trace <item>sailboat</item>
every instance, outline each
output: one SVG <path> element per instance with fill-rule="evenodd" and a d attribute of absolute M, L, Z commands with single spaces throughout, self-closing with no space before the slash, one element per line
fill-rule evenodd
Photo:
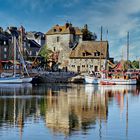
<path fill-rule="evenodd" d="M 4 84 L 9 83 L 9 84 L 22 83 L 28 83 L 32 81 L 32 78 L 31 77 L 27 77 L 27 78 L 23 76 L 21 77 L 20 75 L 16 75 L 16 60 L 15 62 L 16 58 L 16 38 L 14 35 L 13 39 L 14 45 L 14 65 L 13 66 L 14 70 L 13 75 L 9 77 L 5 76 L 1 76 L 0 79 L 0 84 Z M 27 75 L 29 75 L 25 64 L 23 64 L 24 67 L 27 73 Z M 21 56 L 23 62 L 21 63 L 25 62 L 23 60 L 24 60 L 22 56 Z M 20 50 L 19 51 L 20 53 Z"/>
<path fill-rule="evenodd" d="M 116 75 L 116 72 L 113 73 L 112 71 L 112 75 L 109 79 L 108 76 L 106 79 L 105 76 L 108 72 L 109 74 L 108 70 L 106 74 L 106 72 L 102 72 L 101 69 L 101 63 L 100 61 L 100 66 L 101 76 L 99 79 L 96 74 L 95 76 L 94 74 L 85 76 L 85 83 L 97 84 L 106 85 L 136 85 L 137 83 L 136 77 L 135 79 L 130 76 L 126 72 L 125 73 L 123 68 L 122 67 Z M 128 31 L 127 40 L 127 61 L 130 59 L 128 58 L 129 56 L 129 33 Z M 117 64 L 116 67 L 118 67 L 118 68 L 124 65 L 124 61 L 122 64 L 122 60 L 119 64 L 118 62 L 118 66 Z M 101 38 L 101 47 L 102 45 L 102 36 Z M 102 35 L 102 29 L 101 31 L 101 37 Z M 115 67 L 113 68 L 116 69 Z M 100 57 L 101 59 L 101 56 Z"/>

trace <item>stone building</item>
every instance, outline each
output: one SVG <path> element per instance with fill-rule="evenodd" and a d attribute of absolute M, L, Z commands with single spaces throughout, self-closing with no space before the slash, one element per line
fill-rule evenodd
<path fill-rule="evenodd" d="M 77 27 L 73 27 L 71 23 L 67 23 L 63 26 L 56 25 L 49 30 L 46 34 L 46 39 L 47 41 L 46 45 L 47 43 L 48 48 L 55 52 L 58 52 L 59 54 L 58 59 L 58 63 L 60 63 L 60 68 L 67 69 L 67 67 L 69 64 L 69 55 L 72 49 L 72 48 L 76 47 L 79 42 L 82 42 L 82 34 L 81 30 Z"/>
<path fill-rule="evenodd" d="M 10 62 L 8 61 L 12 59 L 13 53 L 12 48 L 13 50 L 12 45 L 12 44 L 10 36 L 7 32 L 3 31 L 3 30 L 0 26 L 0 69 L 7 68 L 7 63 Z"/>
<path fill-rule="evenodd" d="M 77 47 L 72 50 L 69 57 L 70 59 L 69 63 L 68 68 L 70 71 L 79 72 L 84 72 L 93 71 L 97 72 L 97 71 L 105 69 L 107 64 L 106 63 L 109 58 L 109 46 L 107 41 L 84 41 L 80 43 L 79 43 Z"/>
<path fill-rule="evenodd" d="M 80 28 L 76 27 L 73 27 L 72 24 L 68 23 L 67 23 L 63 26 L 61 26 L 57 25 L 53 27 L 46 33 L 46 37 L 47 43 L 48 48 L 55 52 L 57 52 L 59 53 L 58 58 L 58 64 L 60 64 L 60 69 L 65 69 L 69 71 L 80 72 L 87 72 L 91 70 L 93 71 L 97 71 L 102 70 L 106 68 L 106 63 L 109 58 L 109 46 L 108 41 L 99 41 L 93 40 L 87 41 L 83 41 L 83 34 Z"/>

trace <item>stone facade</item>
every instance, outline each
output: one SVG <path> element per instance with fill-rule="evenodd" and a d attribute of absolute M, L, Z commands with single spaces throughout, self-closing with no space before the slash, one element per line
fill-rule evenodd
<path fill-rule="evenodd" d="M 106 69 L 103 67 L 107 67 L 105 66 L 106 64 L 106 60 L 104 59 L 99 60 L 101 59 L 86 59 L 82 58 L 84 59 L 70 59 L 70 65 L 68 66 L 68 70 L 75 72 L 79 72 L 77 73 L 84 72 L 94 71 L 96 72 L 100 70 L 100 68 L 102 69 Z"/>
<path fill-rule="evenodd" d="M 97 41 L 84 41 L 80 43 L 79 43 L 77 47 L 72 50 L 70 56 L 70 62 L 68 68 L 70 71 L 79 72 L 77 73 L 82 72 L 95 71 L 95 72 L 106 69 L 107 67 L 107 61 L 109 58 L 109 46 L 107 41 L 101 41 L 103 42 Z"/>
<path fill-rule="evenodd" d="M 46 33 L 46 37 L 47 43 L 46 43 L 49 49 L 50 49 L 54 52 L 59 52 L 58 63 L 61 63 L 60 68 L 67 68 L 67 67 L 69 63 L 69 55 L 73 47 L 74 47 L 80 42 L 82 42 L 82 33 L 80 29 L 76 27 L 72 27 L 72 24 L 68 23 L 67 23 L 63 26 L 55 25 L 57 26 L 55 26 Z"/>
<path fill-rule="evenodd" d="M 67 23 L 63 26 L 61 26 L 57 25 L 51 28 L 46 34 L 47 45 L 49 49 L 50 49 L 54 52 L 58 52 L 59 54 L 58 58 L 59 68 L 62 69 L 67 68 L 65 69 L 69 71 L 80 72 L 86 72 L 91 70 L 96 71 L 98 71 L 106 68 L 106 60 L 109 59 L 109 46 L 107 41 L 101 41 L 103 42 L 97 41 L 82 41 L 83 35 L 81 31 L 78 27 L 73 27 L 72 24 Z"/>

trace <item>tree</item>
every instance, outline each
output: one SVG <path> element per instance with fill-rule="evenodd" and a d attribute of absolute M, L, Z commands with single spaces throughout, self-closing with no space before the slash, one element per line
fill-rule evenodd
<path fill-rule="evenodd" d="M 47 45 L 44 45 L 41 49 L 39 53 L 39 56 L 43 57 L 46 62 L 47 60 L 51 59 L 51 58 L 53 51 L 49 49 Z"/>
<path fill-rule="evenodd" d="M 88 26 L 89 25 L 85 24 L 84 28 L 81 30 L 83 34 L 83 41 L 94 40 L 98 39 L 97 38 L 97 36 L 94 32 L 94 34 L 91 34 L 93 33 L 88 30 Z"/>
<path fill-rule="evenodd" d="M 44 45 L 39 52 L 39 56 L 41 57 L 40 60 L 40 66 L 43 67 L 47 65 L 47 62 L 51 60 L 52 58 L 53 51 L 49 49 L 47 45 Z"/>
<path fill-rule="evenodd" d="M 139 61 L 133 60 L 135 61 L 131 62 L 131 64 L 134 68 L 138 69 L 139 67 Z"/>

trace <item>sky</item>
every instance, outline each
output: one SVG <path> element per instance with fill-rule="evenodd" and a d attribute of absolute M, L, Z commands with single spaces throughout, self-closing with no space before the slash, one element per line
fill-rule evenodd
<path fill-rule="evenodd" d="M 57 24 L 64 25 L 67 21 L 72 23 L 74 26 L 82 28 L 86 23 L 88 26 L 90 31 L 97 34 L 97 40 L 100 40 L 100 33 L 101 25 L 103 28 L 103 40 L 109 40 L 109 47 L 110 57 L 113 57 L 115 60 L 126 59 L 127 41 L 127 33 L 129 32 L 129 60 L 135 60 L 140 58 L 140 4 L 140 0 L 0 0 L 0 26 L 5 29 L 9 26 L 15 26 L 19 27 L 21 25 L 25 26 L 26 31 L 40 31 L 45 33 L 52 27 Z"/>

